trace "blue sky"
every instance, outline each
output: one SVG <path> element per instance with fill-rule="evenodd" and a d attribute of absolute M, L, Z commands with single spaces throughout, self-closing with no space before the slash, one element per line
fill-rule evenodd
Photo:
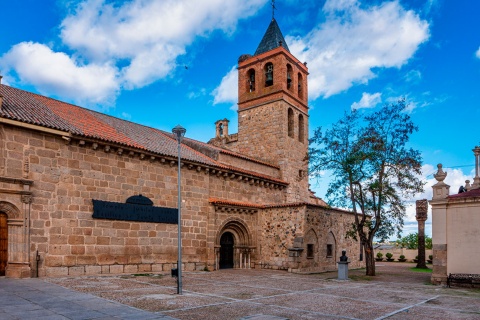
<path fill-rule="evenodd" d="M 168 131 L 179 123 L 186 128 L 188 136 L 205 142 L 214 135 L 214 121 L 225 118 L 230 120 L 230 134 L 237 131 L 236 99 L 237 93 L 236 63 L 239 56 L 245 53 L 253 54 L 269 24 L 272 14 L 271 1 L 263 0 L 110 0 L 17 0 L 2 1 L 0 37 L 0 74 L 4 76 L 2 83 L 56 98 L 118 117 Z M 411 146 L 422 151 L 424 163 L 423 178 L 427 182 L 426 191 L 415 199 L 431 198 L 432 174 L 440 161 L 448 170 L 447 183 L 451 185 L 451 193 L 455 193 L 467 178 L 473 181 L 474 163 L 472 148 L 480 143 L 480 136 L 476 122 L 480 117 L 480 2 L 468 0 L 434 0 L 362 1 L 276 0 L 275 17 L 293 54 L 309 64 L 309 83 L 310 131 L 319 126 L 327 127 L 341 116 L 345 110 L 355 108 L 370 112 L 401 97 L 406 97 L 412 118 L 421 130 L 412 136 Z M 417 230 L 413 207 L 409 208 L 405 233 Z M 312 188 L 323 198 L 328 176 L 319 181 L 311 180 Z"/>

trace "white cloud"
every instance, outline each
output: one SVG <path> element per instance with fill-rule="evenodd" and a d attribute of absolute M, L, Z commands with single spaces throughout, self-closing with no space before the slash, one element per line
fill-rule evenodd
<path fill-rule="evenodd" d="M 138 88 L 169 76 L 177 66 L 177 58 L 187 53 L 187 49 L 199 37 L 206 37 L 216 29 L 228 34 L 233 32 L 239 19 L 254 15 L 268 0 L 231 0 L 227 1 L 215 0 L 135 0 L 118 2 L 102 0 L 78 0 L 73 10 L 61 23 L 60 32 L 61 45 L 68 49 L 68 53 L 54 52 L 45 45 L 36 43 L 23 43 L 15 45 L 0 61 L 4 69 L 14 70 L 20 81 L 31 83 L 43 93 L 53 94 L 76 101 L 87 101 L 95 103 L 112 102 L 118 90 Z M 69 2 L 64 3 L 69 6 Z"/>
<path fill-rule="evenodd" d="M 480 46 L 479 48 L 476 52 L 476 57 L 480 59 Z"/>
<path fill-rule="evenodd" d="M 112 59 L 127 60 L 127 66 L 122 70 L 125 88 L 142 87 L 164 77 L 176 67 L 176 58 L 186 53 L 186 48 L 199 36 L 206 36 L 214 30 L 220 30 L 229 33 L 234 30 L 238 19 L 253 15 L 259 8 L 265 4 L 266 0 L 233 0 L 229 1 L 211 0 L 153 0 L 149 1 L 141 0 L 134 0 L 119 6 L 100 0 L 86 0 L 79 5 L 75 13 L 64 19 L 61 26 L 61 37 L 65 44 L 79 51 L 86 57 L 94 61 L 107 61 Z"/>
<path fill-rule="evenodd" d="M 112 101 L 119 87 L 116 78 L 117 69 L 108 63 L 82 65 L 64 53 L 58 52 L 54 52 L 48 47 L 42 44 L 30 42 L 23 42 L 14 46 L 1 58 L 0 63 L 5 69 L 13 68 L 16 72 L 22 81 L 32 84 L 43 94 L 49 95 L 52 94 L 69 97 L 73 100 L 77 102 L 87 101 L 96 103 Z"/>
<path fill-rule="evenodd" d="M 372 108 L 374 107 L 381 102 L 381 93 L 377 93 L 371 94 L 364 92 L 360 101 L 359 102 L 355 102 L 351 105 L 351 109 Z"/>
<path fill-rule="evenodd" d="M 307 61 L 310 73 L 309 80 L 309 97 L 314 100 L 321 96 L 328 97 L 348 89 L 355 84 L 367 82 L 376 76 L 372 69 L 377 68 L 398 68 L 407 63 L 421 44 L 429 38 L 429 25 L 427 21 L 421 20 L 417 14 L 410 10 L 405 10 L 397 1 L 385 2 L 380 5 L 368 7 L 360 6 L 359 1 L 349 0 L 336 1 L 330 0 L 325 3 L 323 10 L 326 15 L 326 20 L 311 31 L 304 38 L 287 36 L 286 40 L 292 53 L 302 61 Z"/>
<path fill-rule="evenodd" d="M 214 100 L 213 104 L 226 103 L 232 103 L 235 107 L 238 100 L 238 73 L 235 65 L 230 70 L 222 79 L 221 83 L 212 93 Z"/>
<path fill-rule="evenodd" d="M 421 80 L 422 76 L 421 72 L 417 70 L 410 70 L 404 77 L 405 81 L 410 82 L 417 83 Z"/>

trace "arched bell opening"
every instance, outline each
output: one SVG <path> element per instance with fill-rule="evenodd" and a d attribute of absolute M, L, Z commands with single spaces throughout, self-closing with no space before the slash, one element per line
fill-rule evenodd
<path fill-rule="evenodd" d="M 254 92 L 255 90 L 256 78 L 255 71 L 254 69 L 250 69 L 247 74 L 247 92 Z"/>
<path fill-rule="evenodd" d="M 291 65 L 289 64 L 287 64 L 287 75 L 286 73 L 287 79 L 287 88 L 288 90 L 292 90 L 293 88 L 293 78 L 292 80 L 293 74 L 293 70 Z"/>
<path fill-rule="evenodd" d="M 268 87 L 273 85 L 273 64 L 270 62 L 266 64 L 264 69 L 265 75 L 265 87 Z"/>

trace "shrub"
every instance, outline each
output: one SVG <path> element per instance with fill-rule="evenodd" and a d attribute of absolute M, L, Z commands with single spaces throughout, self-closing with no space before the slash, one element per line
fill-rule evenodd
<path fill-rule="evenodd" d="M 380 259 L 383 258 L 383 254 L 380 252 L 378 252 L 376 256 L 378 256 L 376 257 Z"/>
<path fill-rule="evenodd" d="M 400 259 L 405 259 L 405 256 L 404 255 L 400 255 L 399 258 Z"/>
<path fill-rule="evenodd" d="M 433 255 L 429 255 L 429 260 L 433 260 Z"/>
<path fill-rule="evenodd" d="M 391 253 L 386 253 L 386 257 L 387 259 L 391 259 L 393 256 L 393 254 Z"/>

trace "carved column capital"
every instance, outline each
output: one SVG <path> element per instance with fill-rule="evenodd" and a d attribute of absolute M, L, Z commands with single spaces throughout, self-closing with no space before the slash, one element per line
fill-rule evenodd
<path fill-rule="evenodd" d="M 24 203 L 28 204 L 32 203 L 33 198 L 32 195 L 21 195 L 21 202 Z"/>

